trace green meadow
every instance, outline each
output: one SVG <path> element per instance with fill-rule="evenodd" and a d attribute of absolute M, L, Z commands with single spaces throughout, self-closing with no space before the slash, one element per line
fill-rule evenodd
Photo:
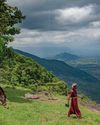
<path fill-rule="evenodd" d="M 8 98 L 8 104 L 9 108 L 7 109 L 2 106 L 0 106 L 0 125 L 99 125 L 100 123 L 100 113 L 91 111 L 85 107 L 81 106 L 80 107 L 82 114 L 82 119 L 77 119 L 76 116 L 73 115 L 72 117 L 68 118 L 66 114 L 69 108 L 65 107 L 66 97 L 62 96 L 55 96 L 56 99 L 54 100 L 32 100 L 32 101 L 24 99 L 25 92 L 26 93 L 31 91 L 31 90 L 19 87 L 15 88 L 9 87 L 3 87 L 5 91 Z"/>

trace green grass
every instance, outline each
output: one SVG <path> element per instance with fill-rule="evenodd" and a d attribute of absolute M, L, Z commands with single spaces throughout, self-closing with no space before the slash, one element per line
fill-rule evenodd
<path fill-rule="evenodd" d="M 84 107 L 80 107 L 82 114 L 83 118 L 82 119 L 78 119 L 74 116 L 73 116 L 70 118 L 68 118 L 66 114 L 68 110 L 69 109 L 65 107 L 66 98 L 62 96 L 61 97 L 59 96 L 55 97 L 59 100 L 49 101 L 42 101 L 38 100 L 30 101 L 24 100 L 23 97 L 25 93 L 30 91 L 30 90 L 22 88 L 18 88 L 14 89 L 10 88 L 4 88 L 6 92 L 7 96 L 9 100 L 9 109 L 7 109 L 2 106 L 0 106 L 0 125 L 99 125 L 100 121 L 100 113 L 93 112 L 88 109 Z"/>

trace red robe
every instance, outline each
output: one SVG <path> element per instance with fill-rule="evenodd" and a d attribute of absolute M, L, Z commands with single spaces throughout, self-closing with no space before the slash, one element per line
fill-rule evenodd
<path fill-rule="evenodd" d="M 68 116 L 70 116 L 72 114 L 76 114 L 77 117 L 81 117 L 81 113 L 79 109 L 78 104 L 77 92 L 75 88 L 73 88 L 70 93 L 71 102 L 70 107 L 68 112 Z"/>

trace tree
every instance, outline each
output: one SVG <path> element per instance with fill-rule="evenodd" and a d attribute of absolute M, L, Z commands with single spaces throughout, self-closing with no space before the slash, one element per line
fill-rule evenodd
<path fill-rule="evenodd" d="M 0 64 L 4 56 L 5 50 L 5 46 L 3 41 L 0 37 Z"/>
<path fill-rule="evenodd" d="M 12 36 L 16 34 L 19 34 L 20 32 L 20 30 L 15 24 L 21 23 L 24 18 L 25 20 L 25 15 L 24 17 L 22 13 L 17 7 L 13 7 L 9 5 L 8 4 L 6 0 L 0 0 L 0 38 L 2 38 L 4 43 L 5 43 L 5 45 L 9 43 L 7 42 L 13 41 L 13 37 Z"/>

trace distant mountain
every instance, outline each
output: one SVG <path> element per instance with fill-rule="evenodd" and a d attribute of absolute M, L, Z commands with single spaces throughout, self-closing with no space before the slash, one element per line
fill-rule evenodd
<path fill-rule="evenodd" d="M 98 57 L 82 57 L 84 58 L 80 57 L 82 58 L 76 60 L 66 61 L 66 63 L 72 66 L 80 69 L 87 72 L 88 73 L 92 75 L 98 79 L 100 80 L 100 58 Z"/>
<path fill-rule="evenodd" d="M 76 60 L 80 58 L 81 57 L 76 56 L 76 55 L 65 52 L 63 53 L 61 53 L 54 56 L 52 57 L 47 58 L 50 59 L 54 59 L 64 61 Z"/>
<path fill-rule="evenodd" d="M 71 85 L 72 82 L 77 82 L 79 87 L 80 91 L 87 95 L 93 99 L 97 101 L 99 101 L 99 97 L 97 96 L 99 93 L 100 88 L 99 83 L 100 81 L 91 75 L 77 68 L 72 68 L 74 67 L 70 66 L 64 62 L 62 61 L 55 60 L 51 60 L 40 58 L 31 54 L 24 52 L 23 52 L 19 50 L 14 50 L 17 52 L 25 56 L 30 57 L 34 60 L 38 62 L 40 64 L 46 68 L 58 77 L 66 82 L 67 82 Z"/>
<path fill-rule="evenodd" d="M 100 80 L 100 65 L 94 64 L 86 64 L 84 65 L 78 65 L 77 68 L 79 68 L 84 71 L 88 73 L 93 75 L 95 77 Z"/>
<path fill-rule="evenodd" d="M 100 58 L 98 57 L 99 58 L 95 57 L 80 57 L 79 59 L 73 60 L 66 60 L 66 64 L 67 63 L 73 66 L 84 65 L 88 65 L 86 64 L 91 65 L 91 64 L 94 65 L 92 64 L 99 65 L 100 65 Z"/>

